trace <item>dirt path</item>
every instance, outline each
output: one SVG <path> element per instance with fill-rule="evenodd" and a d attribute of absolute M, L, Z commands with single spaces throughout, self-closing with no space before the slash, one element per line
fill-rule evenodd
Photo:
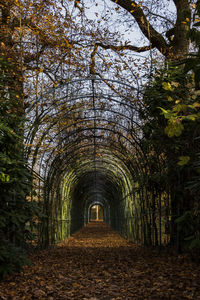
<path fill-rule="evenodd" d="M 200 267 L 186 261 L 184 257 L 176 257 L 165 255 L 160 256 L 151 250 L 147 250 L 129 243 L 106 225 L 102 223 L 94 222 L 88 225 L 68 239 L 61 245 L 48 251 L 43 251 L 38 255 L 33 255 L 32 258 L 33 265 L 25 267 L 21 273 L 10 277 L 6 280 L 0 283 L 0 299 L 4 300 L 10 299 L 14 300 L 45 299 L 53 300 L 66 299 L 74 300 L 81 299 L 96 300 L 123 299 L 148 300 L 165 299 L 175 299 L 179 300 L 188 299 L 200 300 Z"/>

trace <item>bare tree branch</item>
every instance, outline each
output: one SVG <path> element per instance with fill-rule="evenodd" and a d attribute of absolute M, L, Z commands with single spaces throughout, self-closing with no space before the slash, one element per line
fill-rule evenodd
<path fill-rule="evenodd" d="M 148 21 L 145 14 L 144 13 L 142 7 L 132 0 L 110 0 L 120 6 L 130 13 L 135 19 L 140 29 L 144 35 L 150 42 L 152 46 L 152 48 L 156 47 L 160 52 L 166 56 L 170 55 L 169 54 L 170 48 L 163 36 L 159 32 L 155 30 L 151 24 Z"/>
<path fill-rule="evenodd" d="M 151 45 L 147 46 L 139 47 L 131 45 L 123 45 L 117 46 L 109 44 L 111 45 L 106 44 L 108 45 L 98 42 L 94 44 L 96 44 L 96 45 L 101 47 L 105 49 L 110 49 L 116 51 L 126 50 L 130 50 L 140 53 L 140 52 L 144 52 L 149 50 L 153 47 Z"/>
<path fill-rule="evenodd" d="M 148 11 L 148 14 L 162 19 L 168 22 L 174 27 L 175 26 L 174 22 L 173 22 L 164 16 L 163 16 L 159 14 L 153 13 L 152 10 L 151 12 L 149 8 L 145 6 L 144 9 Z"/>

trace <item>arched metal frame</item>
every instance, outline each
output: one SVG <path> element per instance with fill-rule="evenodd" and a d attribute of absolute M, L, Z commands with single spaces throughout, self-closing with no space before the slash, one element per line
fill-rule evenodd
<path fill-rule="evenodd" d="M 35 100 L 27 111 L 28 121 L 25 128 L 26 140 L 26 152 L 28 161 L 32 171 L 38 173 L 44 181 L 44 211 L 48 216 L 48 222 L 45 226 L 46 238 L 49 243 L 62 239 L 88 222 L 88 207 L 95 202 L 104 207 L 106 214 L 105 219 L 110 225 L 128 235 L 128 231 L 133 232 L 132 224 L 125 228 L 125 219 L 133 217 L 136 207 L 133 203 L 135 199 L 134 190 L 134 172 L 136 172 L 138 158 L 145 156 L 139 142 L 142 137 L 141 126 L 138 114 L 141 104 L 137 97 L 139 92 L 132 87 L 119 81 L 94 77 L 71 80 L 60 86 L 50 90 L 42 97 Z M 63 234 L 63 224 L 66 220 L 69 224 L 67 233 Z"/>
<path fill-rule="evenodd" d="M 97 201 L 93 201 L 88 207 L 87 212 L 87 216 L 88 224 L 91 218 L 91 208 L 96 205 L 98 205 L 102 207 L 103 211 L 103 220 L 108 219 L 109 219 L 109 216 L 105 215 L 109 213 L 109 210 L 105 210 L 105 208 L 102 203 L 102 202 Z"/>

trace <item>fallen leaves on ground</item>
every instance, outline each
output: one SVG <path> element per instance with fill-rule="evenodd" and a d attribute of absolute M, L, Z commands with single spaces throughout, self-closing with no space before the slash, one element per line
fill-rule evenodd
<path fill-rule="evenodd" d="M 176 299 L 180 300 L 189 299 L 200 300 L 200 267 L 184 258 L 171 255 L 164 253 L 160 254 L 152 249 L 146 249 L 133 244 L 123 238 L 102 222 L 92 222 L 76 233 L 61 244 L 52 249 L 42 251 L 31 256 L 32 266 L 28 266 L 24 267 L 22 272 L 9 277 L 0 283 L 0 299 L 5 300 L 13 300 L 46 299 L 53 300 L 66 299 L 75 300 L 79 299 L 88 300 L 133 299 L 139 300 Z"/>

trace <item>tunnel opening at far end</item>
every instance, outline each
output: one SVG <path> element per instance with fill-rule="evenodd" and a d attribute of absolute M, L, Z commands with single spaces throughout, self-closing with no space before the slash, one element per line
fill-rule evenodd
<path fill-rule="evenodd" d="M 103 223 L 104 219 L 104 211 L 102 206 L 98 204 L 94 204 L 90 207 L 89 214 L 89 220 L 90 222 L 95 221 L 102 221 Z"/>

